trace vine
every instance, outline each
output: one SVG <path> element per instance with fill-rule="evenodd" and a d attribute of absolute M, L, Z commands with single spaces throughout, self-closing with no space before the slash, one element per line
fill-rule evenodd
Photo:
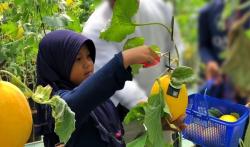
<path fill-rule="evenodd" d="M 171 23 L 171 30 L 166 25 L 156 22 L 152 22 L 148 23 L 140 24 L 133 22 L 132 18 L 136 13 L 139 7 L 138 0 L 116 0 L 113 10 L 113 14 L 112 19 L 110 23 L 100 34 L 100 38 L 105 40 L 110 41 L 120 42 L 127 38 L 127 35 L 132 34 L 137 26 L 159 25 L 165 28 L 167 33 L 171 34 L 171 41 L 174 45 L 172 47 L 176 49 L 176 53 L 178 57 L 177 62 L 177 67 L 174 67 L 170 64 L 167 70 L 171 80 L 170 84 L 175 88 L 180 89 L 181 85 L 194 81 L 195 77 L 192 69 L 188 67 L 183 66 L 179 66 L 179 55 L 178 50 L 174 42 L 173 36 L 174 24 L 174 16 Z M 137 146 L 156 147 L 171 146 L 171 144 L 165 142 L 163 138 L 162 126 L 161 119 L 168 120 L 169 118 L 171 116 L 168 105 L 164 101 L 163 92 L 160 81 L 160 76 L 157 80 L 160 88 L 159 92 L 156 94 L 150 95 L 147 103 L 140 104 L 130 110 L 126 117 L 124 121 L 125 123 L 129 123 L 133 121 L 138 121 L 141 125 L 145 126 L 145 133 L 130 143 L 127 144 L 127 146 L 132 147 Z M 127 39 L 125 44 L 123 48 L 125 50 L 129 48 L 138 46 L 144 44 L 144 37 L 135 37 Z M 132 65 L 132 70 L 134 75 L 139 73 L 139 69 L 142 68 L 142 65 Z M 162 57 L 166 57 L 165 53 L 161 53 L 159 48 L 155 45 L 152 49 Z M 167 121 L 171 128 L 177 128 L 172 124 L 171 124 Z M 171 59 L 170 54 L 168 54 L 169 62 Z"/>

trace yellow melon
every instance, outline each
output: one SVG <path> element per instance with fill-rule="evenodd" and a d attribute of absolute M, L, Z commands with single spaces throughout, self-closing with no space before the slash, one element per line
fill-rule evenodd
<path fill-rule="evenodd" d="M 32 114 L 27 100 L 22 92 L 14 85 L 8 82 L 4 81 L 0 81 L 0 139 L 0 146 L 5 147 L 23 147 L 24 145 L 27 141 L 31 133 L 32 127 Z"/>
<path fill-rule="evenodd" d="M 163 76 L 159 79 L 160 81 L 161 86 L 163 90 L 165 103 L 166 104 L 168 105 L 171 115 L 172 115 L 171 120 L 172 121 L 176 120 L 179 117 L 184 114 L 185 114 L 188 103 L 188 96 L 187 89 L 185 85 L 186 84 L 182 84 L 181 88 L 179 89 L 179 93 L 178 97 L 175 97 L 167 94 L 167 91 L 169 87 L 170 81 L 170 76 L 168 75 L 164 75 L 166 76 Z M 153 86 L 151 91 L 151 95 L 158 94 L 159 92 L 159 85 L 157 81 L 156 80 Z"/>
<path fill-rule="evenodd" d="M 237 120 L 237 118 L 235 116 L 227 114 L 228 115 L 223 115 L 220 117 L 220 121 L 221 120 L 228 122 L 236 122 Z"/>

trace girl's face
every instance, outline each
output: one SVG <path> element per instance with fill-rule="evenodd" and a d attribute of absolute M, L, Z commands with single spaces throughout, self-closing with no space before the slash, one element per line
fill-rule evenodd
<path fill-rule="evenodd" d="M 94 64 L 90 56 L 90 53 L 87 47 L 85 46 L 83 46 L 80 50 L 77 56 L 76 55 L 75 61 L 72 67 L 70 76 L 70 80 L 73 84 L 78 85 L 92 74 L 94 69 Z"/>

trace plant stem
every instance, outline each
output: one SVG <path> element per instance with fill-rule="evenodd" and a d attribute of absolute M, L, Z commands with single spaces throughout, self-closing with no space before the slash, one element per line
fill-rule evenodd
<path fill-rule="evenodd" d="M 134 24 L 132 25 L 138 26 L 142 26 L 155 25 L 159 25 L 165 28 L 168 32 L 169 33 L 171 34 L 171 30 L 165 25 L 161 23 L 157 23 L 153 22 L 154 23 L 148 23 L 138 24 Z"/>
<path fill-rule="evenodd" d="M 37 4 L 37 11 L 38 11 L 41 22 L 41 24 L 43 31 L 44 35 L 46 35 L 45 26 L 43 22 L 43 20 L 41 12 L 40 6 L 41 5 Z"/>
<path fill-rule="evenodd" d="M 25 84 L 14 75 L 11 73 L 5 70 L 0 70 L 0 73 L 3 73 L 11 77 L 11 82 L 12 80 L 11 84 L 12 83 L 14 82 L 17 87 L 22 90 L 22 91 L 26 97 L 27 99 L 31 97 L 33 94 L 32 90 L 28 88 Z"/>
<path fill-rule="evenodd" d="M 246 2 L 242 4 L 240 4 L 237 8 L 236 6 L 236 10 L 241 10 L 246 8 L 250 6 L 250 1 L 249 1 L 247 2 Z"/>
<path fill-rule="evenodd" d="M 23 38 L 21 38 L 19 39 L 8 43 L 1 45 L 3 46 L 7 46 L 11 45 L 15 43 L 19 43 L 18 42 L 23 40 Z"/>
<path fill-rule="evenodd" d="M 180 59 L 179 54 L 178 48 L 177 47 L 175 43 L 174 46 L 177 56 L 177 62 L 178 60 L 177 65 L 178 68 L 179 66 L 179 64 L 180 60 L 178 59 Z"/>
<path fill-rule="evenodd" d="M 168 26 L 164 25 L 165 24 L 152 22 L 150 23 L 145 23 L 139 24 L 133 23 L 133 25 L 138 26 L 142 26 L 155 25 L 159 25 L 165 28 L 170 35 L 172 30 L 173 31 L 174 30 L 169 29 Z M 179 67 L 179 60 L 180 62 L 179 58 L 180 60 L 179 56 L 179 52 L 177 47 L 175 43 L 174 42 L 175 42 L 173 38 L 174 47 L 175 51 L 177 55 L 178 62 L 177 63 L 177 67 Z"/>

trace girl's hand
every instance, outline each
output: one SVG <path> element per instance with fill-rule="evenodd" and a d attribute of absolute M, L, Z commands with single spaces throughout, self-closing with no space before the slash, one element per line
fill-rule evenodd
<path fill-rule="evenodd" d="M 54 146 L 56 147 L 65 147 L 65 145 L 63 143 L 59 143 Z"/>
<path fill-rule="evenodd" d="M 206 66 L 206 80 L 215 80 L 215 83 L 216 85 L 221 84 L 221 83 L 223 79 L 222 80 L 222 75 L 219 68 L 220 68 L 217 62 L 213 61 L 209 61 Z"/>
<path fill-rule="evenodd" d="M 245 106 L 249 108 L 250 108 L 250 102 L 248 102 Z"/>
<path fill-rule="evenodd" d="M 142 46 L 141 46 L 126 50 L 127 51 L 123 51 L 123 60 L 124 66 L 126 69 L 129 65 L 136 64 L 144 64 L 144 67 L 147 67 L 155 65 L 159 63 L 160 61 L 160 57 L 151 49 L 148 46 L 144 45 Z"/>

